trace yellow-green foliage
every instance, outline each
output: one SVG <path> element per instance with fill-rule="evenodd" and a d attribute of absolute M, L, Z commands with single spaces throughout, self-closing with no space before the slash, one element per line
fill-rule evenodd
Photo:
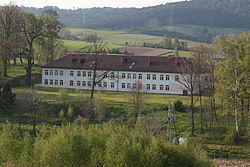
<path fill-rule="evenodd" d="M 159 167 L 163 166 L 176 167 L 208 167 L 212 165 L 205 156 L 198 155 L 192 150 L 186 147 L 169 145 L 164 142 L 146 134 L 135 130 L 129 129 L 123 126 L 109 125 L 95 126 L 91 126 L 88 128 L 83 128 L 82 126 L 70 125 L 55 128 L 46 132 L 45 129 L 35 138 L 28 136 L 23 139 L 21 137 L 22 135 L 17 131 L 9 126 L 0 131 L 0 147 L 1 163 L 11 162 L 17 164 L 27 164 L 27 166 L 44 166 L 48 167 L 61 166 L 70 167 L 75 166 L 79 167 L 83 166 L 92 167 L 99 167 L 104 166 L 111 167 L 130 167 L 134 166 L 139 167 Z M 34 142 L 30 142 L 32 138 Z"/>

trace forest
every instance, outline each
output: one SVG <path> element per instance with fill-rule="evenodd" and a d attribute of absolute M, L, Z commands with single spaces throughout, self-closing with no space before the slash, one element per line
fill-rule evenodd
<path fill-rule="evenodd" d="M 128 29 L 134 27 L 140 27 L 154 24 L 160 26 L 185 24 L 192 25 L 198 25 L 218 27 L 229 28 L 250 28 L 249 18 L 250 20 L 250 2 L 245 0 L 192 0 L 166 4 L 152 7 L 148 7 L 139 9 L 135 8 L 100 8 L 82 9 L 82 8 L 71 10 L 60 9 L 56 7 L 33 8 L 21 7 L 24 11 L 31 12 L 35 14 L 41 13 L 44 10 L 51 8 L 55 10 L 59 13 L 61 22 L 68 27 L 90 28 L 103 29 Z"/>

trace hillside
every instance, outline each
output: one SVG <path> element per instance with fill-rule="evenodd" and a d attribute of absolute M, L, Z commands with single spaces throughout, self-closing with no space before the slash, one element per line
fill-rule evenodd
<path fill-rule="evenodd" d="M 126 29 L 139 26 L 161 26 L 184 25 L 192 25 L 209 26 L 225 28 L 250 28 L 250 1 L 246 0 L 189 0 L 191 1 L 186 1 L 166 4 L 153 7 L 141 8 L 96 8 L 86 9 L 66 10 L 52 7 L 59 12 L 61 22 L 66 26 L 72 27 L 106 29 Z M 50 7 L 40 8 L 41 9 L 22 7 L 23 10 L 37 14 Z"/>

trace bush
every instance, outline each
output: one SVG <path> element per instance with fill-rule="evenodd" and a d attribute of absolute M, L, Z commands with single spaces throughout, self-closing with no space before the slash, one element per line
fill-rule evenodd
<path fill-rule="evenodd" d="M 139 167 L 147 167 L 151 166 L 158 167 L 162 166 L 181 167 L 185 167 L 189 166 L 196 167 L 208 167 L 212 165 L 208 160 L 205 155 L 197 154 L 189 148 L 181 146 L 176 146 L 167 144 L 164 142 L 144 133 L 129 129 L 123 126 L 116 126 L 108 124 L 109 125 L 93 126 L 86 128 L 75 125 L 69 125 L 61 127 L 56 127 L 51 130 L 44 128 L 32 144 L 32 137 L 28 136 L 23 139 L 20 138 L 20 134 L 14 129 L 5 128 L 0 133 L 0 161 L 5 162 L 10 161 L 16 164 L 21 163 L 27 166 L 79 166 L 98 167 L 105 166 L 128 167 L 134 166 Z"/>
<path fill-rule="evenodd" d="M 186 108 L 184 104 L 183 105 L 182 101 L 178 100 L 176 101 L 175 102 L 173 106 L 174 110 L 174 111 L 179 112 L 186 112 Z"/>

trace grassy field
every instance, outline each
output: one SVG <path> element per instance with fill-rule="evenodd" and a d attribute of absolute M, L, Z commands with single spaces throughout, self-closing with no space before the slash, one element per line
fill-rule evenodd
<path fill-rule="evenodd" d="M 244 29 L 229 28 L 225 28 L 213 27 L 207 26 L 191 25 L 179 25 L 175 26 L 165 26 L 161 28 L 166 28 L 167 30 L 179 32 L 184 34 L 192 36 L 193 34 L 194 36 L 194 30 L 197 29 L 202 29 L 206 28 L 208 31 L 209 32 L 215 34 L 238 34 L 242 32 L 248 31 L 250 30 Z"/>
<path fill-rule="evenodd" d="M 63 40 L 63 43 L 66 48 L 70 48 L 71 50 L 76 51 L 74 52 L 80 51 L 89 46 L 89 43 L 84 41 L 79 41 L 67 40 Z M 119 48 L 121 46 L 110 44 L 111 43 L 106 43 L 108 44 L 104 47 L 107 49 Z"/>
<path fill-rule="evenodd" d="M 102 41 L 107 43 L 107 47 L 108 49 L 117 48 L 121 48 L 121 52 L 122 52 L 126 49 L 130 52 L 128 53 L 133 53 L 137 55 L 160 56 L 165 56 L 172 55 L 173 51 L 165 49 L 152 48 L 134 47 L 136 46 L 140 46 L 145 42 L 159 43 L 162 41 L 162 37 L 148 35 L 140 34 L 131 34 L 127 33 L 124 31 L 111 31 L 101 30 L 89 29 L 69 28 L 65 28 L 73 32 L 83 32 L 91 34 L 97 33 L 98 34 Z M 72 50 L 77 52 L 84 48 L 88 46 L 88 42 L 80 41 L 67 40 L 63 40 L 64 46 L 71 49 Z M 179 56 L 191 56 L 191 52 L 185 51 L 179 51 Z M 189 41 L 191 47 L 192 46 L 200 43 Z M 132 46 L 125 46 L 125 42 Z"/>
<path fill-rule="evenodd" d="M 88 29 L 70 28 L 65 28 L 68 30 L 72 32 L 83 32 L 89 34 L 93 34 L 97 33 L 98 37 L 99 36 L 102 41 L 107 42 L 113 45 L 117 45 L 124 46 L 125 44 L 125 42 L 127 42 L 132 45 L 133 44 L 137 44 L 145 42 L 152 42 L 157 43 L 161 42 L 162 38 L 162 37 L 148 35 L 140 34 L 130 34 L 124 31 L 108 31 L 104 30 Z"/>

